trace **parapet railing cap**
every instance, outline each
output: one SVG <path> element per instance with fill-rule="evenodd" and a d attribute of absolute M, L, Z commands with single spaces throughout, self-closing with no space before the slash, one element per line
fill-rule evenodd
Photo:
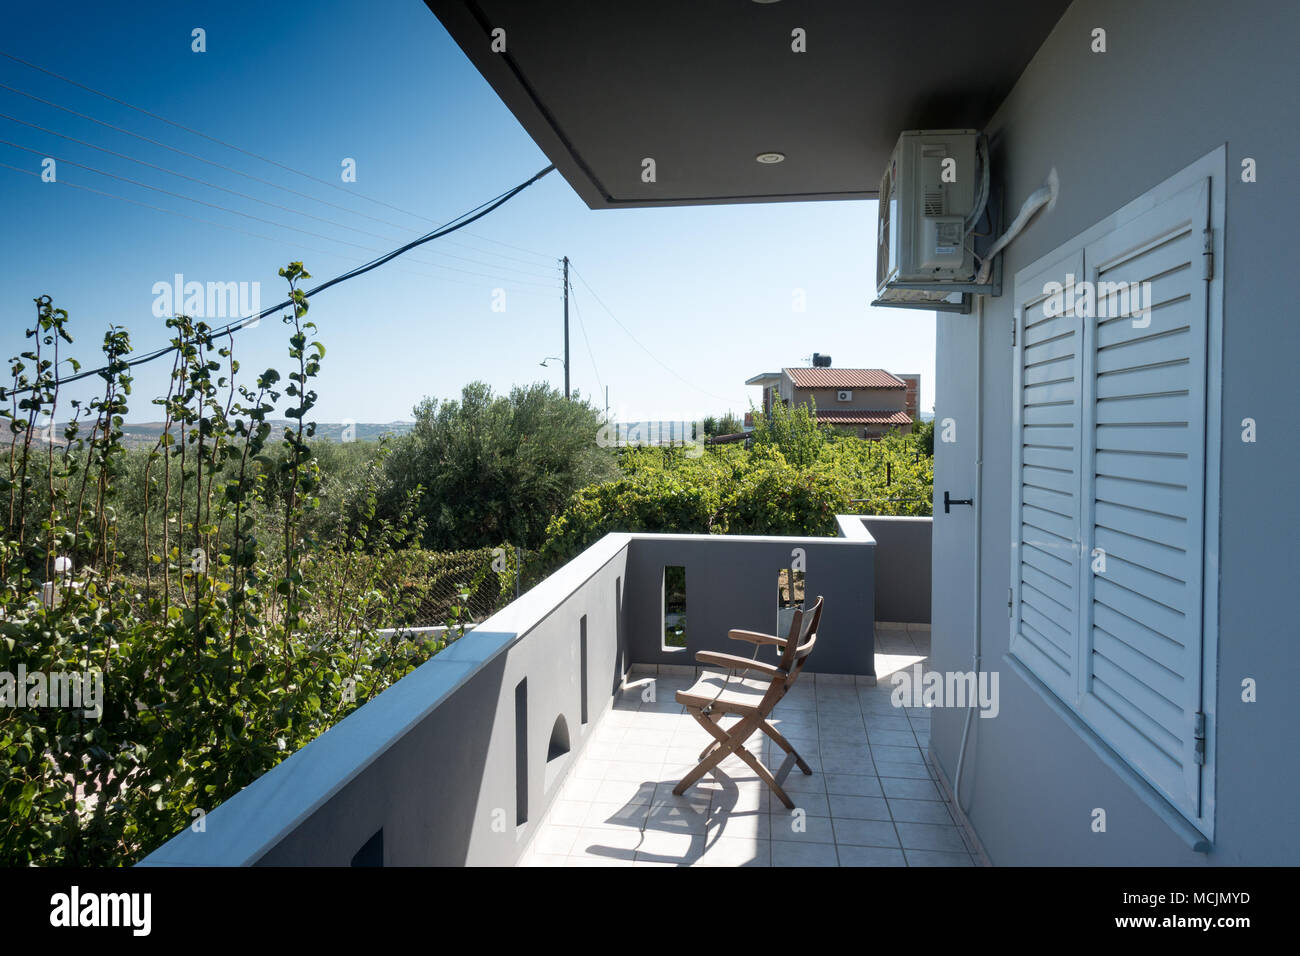
<path fill-rule="evenodd" d="M 836 521 L 840 537 L 858 543 L 875 543 L 875 539 L 870 533 L 864 521 L 870 516 L 853 515 L 836 515 Z"/>

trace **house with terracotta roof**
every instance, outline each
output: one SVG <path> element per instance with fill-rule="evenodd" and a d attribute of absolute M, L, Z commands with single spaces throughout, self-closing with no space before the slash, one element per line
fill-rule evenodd
<path fill-rule="evenodd" d="M 863 438 L 879 438 L 895 429 L 905 434 L 910 432 L 919 407 L 920 376 L 915 374 L 892 374 L 882 369 L 814 367 L 782 368 L 779 372 L 762 373 L 747 380 L 745 384 L 763 387 L 763 413 L 770 413 L 773 401 L 778 400 L 786 405 L 807 404 L 814 406 L 817 421 L 843 429 Z"/>

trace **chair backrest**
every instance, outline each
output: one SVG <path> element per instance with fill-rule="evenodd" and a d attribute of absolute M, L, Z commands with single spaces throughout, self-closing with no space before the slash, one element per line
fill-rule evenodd
<path fill-rule="evenodd" d="M 818 596 L 812 608 L 804 611 L 798 632 L 798 639 L 788 641 L 787 650 L 793 645 L 793 653 L 790 665 L 782 668 L 787 671 L 786 685 L 787 689 L 795 682 L 816 642 L 817 634 L 824 603 L 823 596 Z"/>
<path fill-rule="evenodd" d="M 778 666 L 785 676 L 774 679 L 768 694 L 764 698 L 771 697 L 771 706 L 786 693 L 796 680 L 815 644 L 824 601 L 819 595 L 810 609 L 796 609 Z"/>

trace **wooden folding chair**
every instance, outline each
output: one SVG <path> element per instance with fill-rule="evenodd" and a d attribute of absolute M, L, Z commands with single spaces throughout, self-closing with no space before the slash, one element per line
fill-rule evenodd
<path fill-rule="evenodd" d="M 795 610 L 788 635 L 784 638 L 745 630 L 730 630 L 729 639 L 746 641 L 755 645 L 755 658 L 762 645 L 774 645 L 782 652 L 778 664 L 774 665 L 733 655 L 706 651 L 697 652 L 696 659 L 701 664 L 726 668 L 727 674 L 706 674 L 689 689 L 676 692 L 676 700 L 716 739 L 700 754 L 700 763 L 676 784 L 673 793 L 679 796 L 733 753 L 750 766 L 788 808 L 796 806 L 762 761 L 743 745 L 758 729 L 771 738 L 785 753 L 791 756 L 804 774 L 811 774 L 811 768 L 769 721 L 768 717 L 796 680 L 813 648 L 824 600 L 819 596 L 809 610 Z M 740 719 L 725 730 L 721 724 L 722 716 L 736 716 Z M 757 675 L 732 681 L 732 674 L 739 671 Z"/>

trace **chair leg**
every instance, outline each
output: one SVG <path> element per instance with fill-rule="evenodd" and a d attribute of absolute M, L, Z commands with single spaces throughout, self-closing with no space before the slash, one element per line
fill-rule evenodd
<path fill-rule="evenodd" d="M 715 741 L 706 746 L 701 752 L 697 759 L 703 760 L 708 754 L 712 753 L 719 744 Z M 721 728 L 721 721 L 725 714 L 715 714 L 710 717 Z M 753 736 L 753 731 L 751 731 L 750 736 Z"/>
<path fill-rule="evenodd" d="M 714 720 L 711 715 L 704 715 L 700 710 L 688 710 L 691 716 L 707 730 L 716 739 L 716 743 L 708 754 L 698 763 L 696 767 L 686 774 L 673 789 L 673 794 L 680 796 L 691 786 L 720 763 L 743 742 L 743 738 L 737 739 L 734 735 L 728 735 Z M 742 725 L 747 721 L 742 721 L 737 727 Z"/>
<path fill-rule="evenodd" d="M 709 752 L 673 789 L 673 794 L 679 796 L 732 753 L 740 757 L 775 794 L 788 809 L 794 809 L 795 805 L 768 768 L 742 744 L 764 723 L 759 717 L 744 717 L 731 728 L 730 732 L 724 731 L 712 717 L 694 709 L 688 712 L 716 739 Z"/>
<path fill-rule="evenodd" d="M 699 754 L 698 760 L 703 760 L 719 746 L 719 742 L 715 741 L 707 745 Z M 720 727 L 721 723 L 722 714 L 710 714 L 708 717 L 714 724 Z"/>
<path fill-rule="evenodd" d="M 738 756 L 748 764 L 769 787 L 788 809 L 795 809 L 794 803 L 764 764 L 754 755 L 744 747 L 740 747 L 737 751 Z"/>
<path fill-rule="evenodd" d="M 794 757 L 797 765 L 805 775 L 809 775 L 813 772 L 809 766 L 786 739 L 766 719 L 761 725 L 761 729 L 788 754 Z"/>

